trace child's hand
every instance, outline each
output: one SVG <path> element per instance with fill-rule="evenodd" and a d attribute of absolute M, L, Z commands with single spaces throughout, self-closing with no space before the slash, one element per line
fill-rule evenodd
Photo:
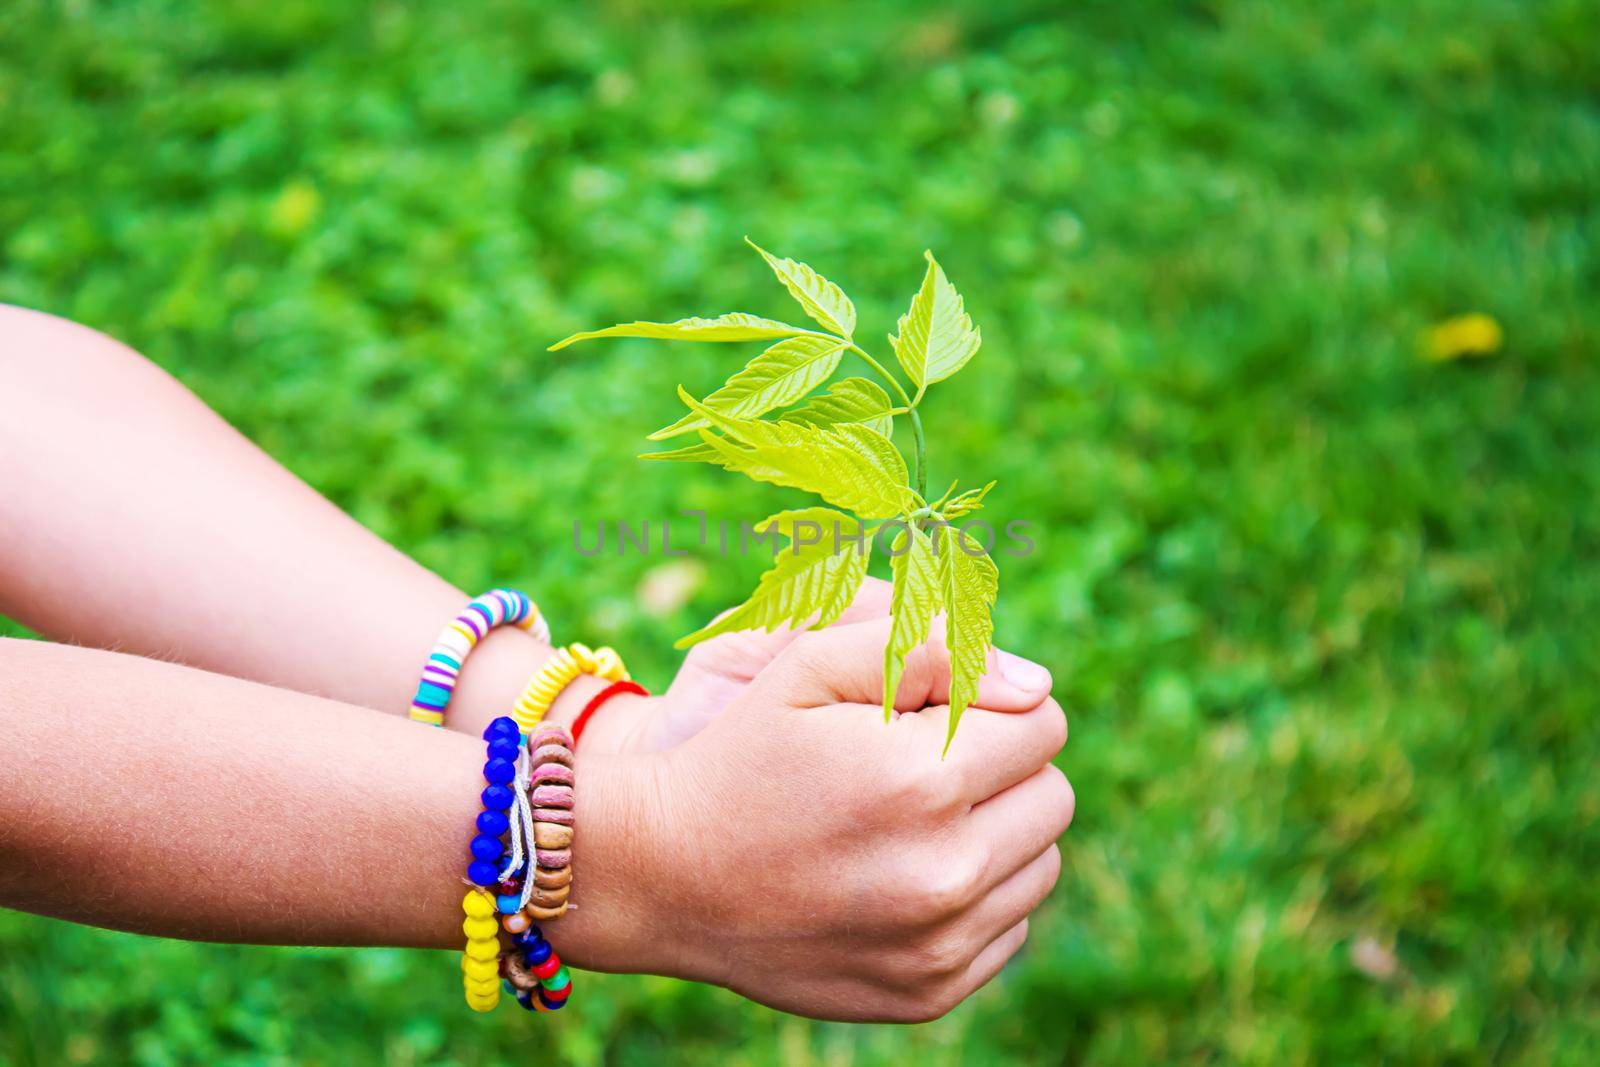
<path fill-rule="evenodd" d="M 650 752 L 670 748 L 692 737 L 723 712 L 776 657 L 808 631 L 785 629 L 772 632 L 748 631 L 719 635 L 692 648 L 668 690 L 660 698 L 634 698 L 641 708 L 630 717 L 638 725 L 617 744 L 621 751 Z M 1027 710 L 1049 695 L 1051 681 L 1048 671 L 1028 662 L 1021 673 L 1015 669 L 987 679 L 976 706 L 997 710 Z M 833 627 L 888 617 L 891 585 L 870 576 L 865 579 L 850 607 Z M 1004 663 L 1015 664 L 1017 660 L 1006 656 Z"/>
<path fill-rule="evenodd" d="M 942 759 L 949 662 L 941 649 L 926 645 L 910 656 L 900 691 L 904 707 L 931 707 L 884 723 L 879 703 L 888 621 L 877 619 L 798 636 L 698 735 L 664 754 L 629 760 L 629 810 L 635 860 L 616 874 L 633 888 L 564 921 L 572 932 L 591 921 L 609 925 L 584 934 L 651 945 L 650 969 L 722 984 L 763 1003 L 804 1014 L 834 1019 L 921 1020 L 941 1015 L 992 977 L 1024 941 L 1027 914 L 1048 895 L 1059 873 L 1058 839 L 1073 816 L 1073 793 L 1063 774 L 1048 763 L 1067 738 L 1060 706 L 1047 699 L 1026 711 L 969 710 L 947 758 Z M 984 679 L 984 704 L 1008 705 L 1016 699 L 998 671 Z M 617 960 L 622 970 L 640 966 L 638 955 Z M 605 951 L 586 965 L 606 967 Z"/>

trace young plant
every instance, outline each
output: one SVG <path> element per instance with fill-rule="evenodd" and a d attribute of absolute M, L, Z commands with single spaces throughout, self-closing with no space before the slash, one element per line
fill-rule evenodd
<path fill-rule="evenodd" d="M 884 710 L 890 716 L 907 653 L 928 639 L 935 615 L 943 612 L 952 672 L 947 749 L 963 712 L 976 696 L 992 641 L 991 611 L 998 591 L 998 570 L 982 546 L 950 524 L 977 510 L 994 483 L 957 494 L 955 482 L 938 500 L 928 500 L 925 437 L 918 408 L 929 386 L 952 377 L 970 361 L 982 341 L 957 292 L 929 251 L 924 279 L 889 341 L 910 388 L 855 341 L 856 308 L 843 291 L 804 263 L 774 256 L 748 240 L 820 331 L 739 312 L 669 322 L 635 322 L 575 334 L 550 347 L 553 351 L 592 337 L 631 337 L 724 342 L 758 340 L 775 341 L 703 400 L 677 390 L 689 411 L 677 421 L 648 436 L 653 442 L 694 434 L 695 443 L 642 456 L 651 460 L 708 462 L 767 483 L 806 490 L 831 505 L 780 511 L 754 528 L 789 539 L 746 602 L 678 642 L 680 648 L 732 630 L 829 626 L 849 606 L 867 570 L 870 545 L 885 531 L 894 531 L 889 550 L 893 575 L 890 636 L 885 651 Z M 848 353 L 865 362 L 889 390 L 866 377 L 846 377 L 820 392 Z M 897 417 L 908 419 L 913 450 L 911 471 L 890 437 Z"/>

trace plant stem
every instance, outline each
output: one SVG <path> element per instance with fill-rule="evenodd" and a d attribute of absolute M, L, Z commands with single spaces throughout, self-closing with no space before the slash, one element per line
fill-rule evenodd
<path fill-rule="evenodd" d="M 915 472 L 916 490 L 920 498 L 926 501 L 927 491 L 927 477 L 924 434 L 919 414 L 914 407 L 909 410 L 914 443 Z"/>
<path fill-rule="evenodd" d="M 868 363 L 893 390 L 910 416 L 914 445 L 914 478 L 916 491 L 921 498 L 926 499 L 927 474 L 926 463 L 926 447 L 922 424 L 914 402 L 901 385 L 898 379 L 873 357 L 854 342 L 847 342 L 847 348 Z"/>
<path fill-rule="evenodd" d="M 912 407 L 912 401 L 896 377 L 892 374 L 872 356 L 853 342 L 847 342 L 847 348 L 866 361 L 891 388 L 901 401 L 908 409 Z M 832 336 L 826 334 L 822 334 L 818 336 Z"/>

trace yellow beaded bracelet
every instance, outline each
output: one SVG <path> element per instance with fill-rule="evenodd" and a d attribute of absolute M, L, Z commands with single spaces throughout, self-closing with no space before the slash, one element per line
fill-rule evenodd
<path fill-rule="evenodd" d="M 475 1012 L 488 1012 L 497 1005 L 500 991 L 498 925 L 495 920 L 496 908 L 495 899 L 487 890 L 475 887 L 467 892 L 462 902 L 464 915 L 463 930 L 467 937 L 462 963 L 464 991 L 467 1003 Z"/>
<path fill-rule="evenodd" d="M 530 680 L 514 706 L 512 715 L 524 733 L 530 732 L 540 723 L 559 694 L 580 674 L 590 674 L 613 682 L 626 680 L 630 677 L 618 653 L 608 647 L 592 650 L 580 643 L 574 643 L 555 653 Z"/>

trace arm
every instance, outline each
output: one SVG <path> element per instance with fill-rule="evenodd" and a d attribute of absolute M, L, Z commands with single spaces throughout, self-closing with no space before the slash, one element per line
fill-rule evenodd
<path fill-rule="evenodd" d="M 255 943 L 459 948 L 465 849 L 479 808 L 483 743 L 457 733 L 429 729 L 380 713 L 139 657 L 0 638 L 0 691 L 7 693 L 7 728 L 0 740 L 0 905 L 97 925 L 191 939 Z M 672 965 L 631 922 L 639 913 L 634 877 L 651 871 L 648 825 L 651 774 L 628 757 L 582 757 L 580 833 L 573 850 L 582 867 L 583 905 L 559 921 L 561 950 L 576 966 L 664 971 Z"/>
<path fill-rule="evenodd" d="M 0 457 L 6 488 L 0 495 L 0 611 L 55 639 L 149 655 L 404 715 L 425 655 L 440 627 L 466 603 L 465 594 L 373 535 L 240 435 L 170 376 L 125 346 L 96 332 L 41 313 L 0 306 Z M 524 632 L 502 627 L 479 645 L 451 703 L 449 724 L 475 736 L 492 716 L 503 713 L 551 649 Z M 552 721 L 568 721 L 602 683 L 580 678 L 551 712 Z M 620 747 L 606 732 L 627 727 L 629 715 L 599 716 L 589 734 L 597 751 Z"/>
<path fill-rule="evenodd" d="M 914 1020 L 938 1016 L 992 977 L 1024 941 L 1027 915 L 1049 894 L 1060 868 L 1055 842 L 1072 816 L 1072 790 L 1049 761 L 1065 740 L 1065 719 L 1050 700 L 1024 713 L 969 710 L 948 758 L 942 759 L 944 715 L 908 713 L 885 725 L 877 703 L 887 619 L 801 636 L 709 727 L 681 746 L 653 755 L 578 755 L 573 908 L 546 931 L 569 962 L 588 969 L 648 972 L 714 982 L 785 1010 L 828 1018 Z M 0 691 L 7 694 L 8 729 L 0 734 L 0 905 L 118 928 L 188 938 L 271 943 L 458 947 L 465 847 L 478 806 L 483 750 L 476 740 L 360 709 L 132 656 L 0 639 Z M 908 657 L 902 697 L 917 708 L 948 699 L 948 659 L 926 645 Z M 446 970 L 440 995 L 456 985 Z"/>
<path fill-rule="evenodd" d="M 140 653 L 404 715 L 424 658 L 439 628 L 462 607 L 468 596 L 368 532 L 234 430 L 164 371 L 101 333 L 40 313 L 0 305 L 0 459 L 6 482 L 0 497 L 0 611 L 57 640 Z M 694 733 L 725 707 L 796 634 L 726 634 L 693 650 L 664 701 L 621 698 L 591 725 L 584 744 L 591 752 L 665 747 Z M 447 725 L 475 736 L 493 716 L 504 713 L 551 649 L 524 632 L 502 626 L 477 647 L 452 699 Z M 1043 668 L 1001 653 L 984 696 L 990 710 L 1030 710 L 1049 693 L 1051 676 Z M 582 677 L 565 691 L 550 712 L 551 722 L 568 723 L 603 683 Z M 844 623 L 888 614 L 888 584 L 869 579 Z"/>

